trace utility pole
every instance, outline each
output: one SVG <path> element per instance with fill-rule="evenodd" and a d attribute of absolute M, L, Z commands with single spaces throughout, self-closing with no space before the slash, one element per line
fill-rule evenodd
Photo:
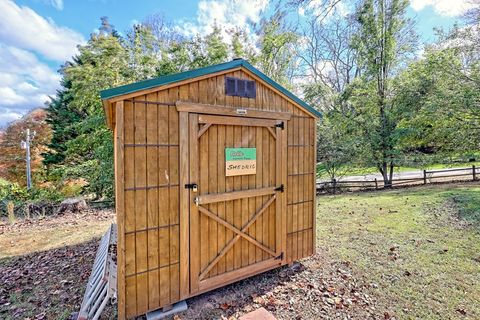
<path fill-rule="evenodd" d="M 22 141 L 21 146 L 24 149 L 26 149 L 26 171 L 27 183 L 27 187 L 28 191 L 30 189 L 32 185 L 31 174 L 31 162 L 30 147 L 30 143 L 36 134 L 34 130 L 31 135 L 30 130 L 31 129 L 26 129 L 26 137 L 25 141 Z"/>

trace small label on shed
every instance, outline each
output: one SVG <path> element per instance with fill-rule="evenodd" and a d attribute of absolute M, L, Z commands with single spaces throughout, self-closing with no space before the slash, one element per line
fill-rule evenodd
<path fill-rule="evenodd" d="M 225 148 L 226 172 L 226 176 L 248 175 L 252 174 L 256 174 L 256 148 Z"/>

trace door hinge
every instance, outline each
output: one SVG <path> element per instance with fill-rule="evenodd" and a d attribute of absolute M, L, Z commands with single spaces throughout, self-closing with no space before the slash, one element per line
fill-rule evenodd
<path fill-rule="evenodd" d="M 284 122 L 283 121 L 275 125 L 275 127 L 280 128 L 283 130 L 284 130 L 285 126 L 284 127 Z"/>
<path fill-rule="evenodd" d="M 187 189 L 191 189 L 193 192 L 197 192 L 198 190 L 198 185 L 194 183 L 192 184 L 185 184 L 185 188 Z"/>
<path fill-rule="evenodd" d="M 274 189 L 274 191 L 279 191 L 283 193 L 285 189 L 284 185 L 282 183 L 280 186 Z"/>
<path fill-rule="evenodd" d="M 277 257 L 276 255 L 275 260 L 283 260 L 284 254 L 284 252 L 281 252 Z"/>

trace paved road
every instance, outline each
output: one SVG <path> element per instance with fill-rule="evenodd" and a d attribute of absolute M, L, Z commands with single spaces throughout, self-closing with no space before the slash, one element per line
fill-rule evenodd
<path fill-rule="evenodd" d="M 472 174 L 472 168 L 465 169 L 461 168 L 447 168 L 449 169 L 428 170 L 427 177 L 430 175 L 437 176 L 448 176 L 464 174 Z M 379 172 L 375 174 L 370 174 L 351 176 L 343 176 L 337 179 L 339 181 L 359 181 L 374 180 L 375 178 L 378 180 L 384 180 Z M 404 179 L 419 178 L 423 178 L 423 170 L 414 170 L 412 171 L 399 172 L 395 173 L 394 171 L 394 179 Z M 330 181 L 327 179 L 320 179 L 316 182 L 325 182 Z M 476 168 L 477 176 L 480 176 L 480 168 Z M 440 172 L 444 170 L 451 170 L 453 171 Z"/>

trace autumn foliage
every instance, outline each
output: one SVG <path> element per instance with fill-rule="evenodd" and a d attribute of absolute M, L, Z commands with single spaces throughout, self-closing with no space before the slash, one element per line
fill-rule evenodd
<path fill-rule="evenodd" d="M 43 166 L 42 161 L 42 154 L 47 150 L 46 146 L 50 140 L 52 133 L 50 127 L 45 121 L 47 114 L 45 109 L 38 108 L 33 110 L 20 119 L 11 123 L 0 136 L 0 150 L 3 150 L 0 154 L 0 178 L 17 183 L 23 186 L 27 184 L 25 176 L 26 164 L 25 160 L 26 154 L 25 150 L 21 148 L 21 141 L 25 140 L 26 129 L 37 132 L 34 138 L 31 142 L 32 175 L 34 182 L 39 180 L 39 177 L 42 173 Z"/>

